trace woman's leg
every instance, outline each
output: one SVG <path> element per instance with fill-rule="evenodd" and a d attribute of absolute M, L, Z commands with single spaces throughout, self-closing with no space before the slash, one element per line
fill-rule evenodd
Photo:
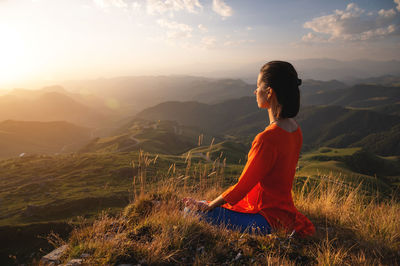
<path fill-rule="evenodd" d="M 242 213 L 234 211 L 221 207 L 218 207 L 208 212 L 199 212 L 200 216 L 210 223 L 217 225 L 224 224 L 230 229 L 237 229 L 243 232 L 247 229 L 251 230 L 249 231 L 255 230 L 256 233 L 265 234 L 271 234 L 271 227 L 265 218 L 260 214 L 256 214 Z"/>

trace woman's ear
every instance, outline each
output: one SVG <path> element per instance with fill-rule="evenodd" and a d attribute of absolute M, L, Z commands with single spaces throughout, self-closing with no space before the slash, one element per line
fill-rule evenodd
<path fill-rule="evenodd" d="M 272 90 L 274 89 L 270 87 L 266 88 L 268 89 L 267 95 L 267 99 L 271 99 L 275 94 L 274 90 Z"/>

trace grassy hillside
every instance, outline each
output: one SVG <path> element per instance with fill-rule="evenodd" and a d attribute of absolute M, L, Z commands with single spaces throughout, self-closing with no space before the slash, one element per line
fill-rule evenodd
<path fill-rule="evenodd" d="M 181 125 L 175 121 L 149 121 L 141 119 L 133 119 L 112 133 L 107 137 L 97 138 L 81 149 L 80 152 L 118 152 L 137 151 L 141 149 L 147 152 L 165 154 L 181 154 L 199 145 L 199 137 L 201 136 L 203 144 L 211 143 L 212 136 L 203 133 L 199 128 Z M 221 138 L 215 138 L 218 140 Z"/>
<path fill-rule="evenodd" d="M 119 153 L 99 153 L 69 154 L 53 156 L 43 155 L 35 155 L 0 161 L 0 225 L 10 225 L 25 224 L 34 222 L 63 221 L 68 218 L 72 218 L 78 215 L 89 215 L 105 207 L 117 207 L 125 204 L 129 198 L 133 177 L 138 175 L 138 169 L 146 156 L 146 182 L 156 185 L 168 172 L 185 173 L 185 162 L 187 156 L 159 155 L 140 152 Z M 242 165 L 226 165 L 228 176 L 237 175 Z M 212 167 L 214 162 L 193 156 L 192 163 L 203 162 Z M 174 164 L 174 170 L 169 168 Z M 194 167 L 189 171 L 195 171 Z"/>
<path fill-rule="evenodd" d="M 7 121 L 0 122 L 0 158 L 11 157 L 16 157 L 23 153 L 28 154 L 50 154 L 68 152 L 77 150 L 91 139 L 91 129 L 79 126 L 66 122 L 59 121 L 55 122 L 19 121 L 7 120 Z"/>
<path fill-rule="evenodd" d="M 185 175 L 197 175 L 197 180 L 201 179 L 203 184 L 207 184 L 208 176 L 213 170 L 215 162 L 208 162 L 201 158 L 191 158 L 192 167 L 186 169 L 187 158 L 183 156 L 163 155 L 151 155 L 138 152 L 101 153 L 67 154 L 54 156 L 40 155 L 4 160 L 0 161 L 0 239 L 6 239 L 10 237 L 9 232 L 19 231 L 12 240 L 21 243 L 32 243 L 30 247 L 26 247 L 19 245 L 0 245 L 0 264 L 7 265 L 10 261 L 9 254 L 16 255 L 21 263 L 29 262 L 31 253 L 36 257 L 44 254 L 39 251 L 39 247 L 46 251 L 50 251 L 50 245 L 38 246 L 44 241 L 36 236 L 49 234 L 53 228 L 57 232 L 65 232 L 70 226 L 66 222 L 76 223 L 80 216 L 90 220 L 102 210 L 107 209 L 109 213 L 115 212 L 128 204 L 135 196 L 134 191 L 146 190 L 150 187 L 156 187 L 169 179 L 172 174 L 183 184 Z M 242 165 L 226 165 L 224 171 L 227 178 L 231 179 L 240 173 Z M 139 170 L 146 168 L 145 175 Z M 145 186 L 139 185 L 140 180 Z M 191 180 L 187 185 L 193 184 Z"/>
<path fill-rule="evenodd" d="M 360 184 L 367 191 L 371 189 L 380 191 L 390 196 L 390 191 L 399 189 L 400 175 L 400 157 L 385 157 L 377 156 L 360 148 L 339 148 L 321 147 L 321 148 L 302 154 L 298 164 L 297 176 L 306 176 L 318 179 L 322 175 L 328 176 L 333 175 L 355 185 Z"/>
<path fill-rule="evenodd" d="M 357 142 L 365 138 L 366 143 L 368 140 L 368 136 L 383 133 L 387 131 L 391 131 L 400 124 L 400 116 L 388 115 L 367 110 L 354 110 L 336 106 L 317 106 L 303 108 L 300 113 L 298 120 L 302 128 L 304 138 L 303 140 L 305 145 L 313 147 L 323 146 L 342 147 L 355 146 Z M 386 142 L 386 145 L 381 147 L 382 150 L 387 149 L 386 155 L 390 154 L 395 155 L 399 155 L 400 151 L 392 145 L 398 141 L 398 134 L 393 134 L 393 139 Z"/>
<path fill-rule="evenodd" d="M 227 140 L 225 141 L 207 146 L 202 146 L 192 149 L 186 154 L 190 153 L 192 157 L 196 157 L 203 158 L 207 161 L 213 161 L 218 158 L 222 160 L 226 158 L 225 162 L 228 163 L 239 164 L 243 164 L 246 160 L 248 152 L 250 148 L 243 144 L 239 142 L 231 141 Z"/>
<path fill-rule="evenodd" d="M 302 101 L 303 105 L 334 105 L 356 107 L 372 107 L 398 103 L 400 99 L 400 87 L 396 86 L 370 85 L 366 84 L 359 84 L 348 88 L 333 90 L 326 90 L 322 88 L 318 93 L 310 94 L 306 94 Z"/>
<path fill-rule="evenodd" d="M 0 161 L 0 232 L 6 236 L 17 229 L 21 233 L 13 239 L 32 242 L 31 249 L 21 249 L 5 246 L 1 251 L 1 258 L 14 253 L 21 263 L 29 260 L 29 254 L 33 253 L 39 256 L 44 253 L 38 252 L 38 240 L 45 252 L 52 248 L 48 245 L 43 245 L 43 240 L 37 239 L 36 234 L 46 235 L 52 228 L 65 237 L 70 227 L 60 225 L 70 220 L 74 225 L 79 222 L 78 216 L 84 217 L 89 224 L 102 209 L 113 215 L 135 199 L 135 195 L 142 193 L 148 195 L 164 190 L 181 191 L 175 198 L 186 193 L 206 193 L 202 197 L 210 198 L 207 193 L 217 193 L 217 190 L 208 190 L 208 188 L 225 188 L 235 181 L 243 168 L 243 164 L 236 164 L 236 157 L 245 156 L 247 152 L 244 146 L 232 141 L 225 141 L 192 149 L 190 153 L 178 156 L 149 154 L 135 152 L 66 154 L 54 156 L 38 155 Z M 363 185 L 356 190 L 369 196 L 377 190 L 381 193 L 379 199 L 384 200 L 390 195 L 388 180 L 354 172 L 338 158 L 354 155 L 358 149 L 332 149 L 328 151 L 322 149 L 311 154 L 304 154 L 300 161 L 297 176 L 300 187 L 308 177 L 307 184 L 318 185 L 322 180 L 329 181 L 334 177 L 345 187 L 357 187 L 362 181 Z M 72 248 L 70 256 L 78 256 L 86 244 L 82 241 L 79 247 Z M 322 155 L 332 157 L 328 160 L 315 158 Z M 224 254 L 221 259 L 225 259 L 231 255 Z M 210 159 L 204 158 L 208 151 Z M 335 168 L 325 163 L 336 164 Z M 170 215 L 177 210 L 172 209 Z M 8 263 L 9 259 L 1 259 Z M 386 160 L 395 160 L 393 157 Z"/>
<path fill-rule="evenodd" d="M 301 95 L 303 103 L 305 103 L 308 101 L 304 99 L 306 99 L 310 96 L 313 95 L 334 90 L 343 89 L 347 87 L 347 85 L 341 82 L 336 80 L 326 81 L 307 79 L 308 80 L 303 80 L 302 84 L 300 87 L 301 91 Z"/>
<path fill-rule="evenodd" d="M 184 186 L 178 177 L 173 177 L 162 185 L 142 193 L 118 215 L 112 216 L 103 213 L 92 223 L 76 227 L 68 240 L 58 239 L 57 245 L 66 244 L 68 249 L 61 259 L 64 263 L 74 258 L 80 258 L 85 253 L 85 263 L 103 265 L 116 265 L 125 263 L 156 264 L 193 264 L 198 265 L 221 264 L 274 264 L 295 265 L 299 264 L 334 265 L 376 265 L 394 265 L 399 262 L 398 257 L 400 238 L 397 219 L 400 214 L 400 205 L 393 200 L 377 201 L 367 195 L 356 186 L 348 186 L 333 175 L 322 179 L 318 183 L 312 182 L 308 179 L 297 179 L 294 191 L 294 201 L 299 210 L 310 218 L 316 227 L 316 234 L 308 239 L 289 238 L 285 232 L 275 232 L 266 236 L 260 236 L 228 230 L 222 226 L 214 227 L 194 216 L 183 217 L 181 197 L 190 196 L 200 199 L 212 199 L 221 193 L 225 187 L 223 174 L 218 170 L 209 183 L 203 184 L 193 176 L 195 186 Z"/>

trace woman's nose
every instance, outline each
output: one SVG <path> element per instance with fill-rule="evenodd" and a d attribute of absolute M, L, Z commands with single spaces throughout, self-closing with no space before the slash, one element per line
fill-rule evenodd
<path fill-rule="evenodd" d="M 257 89 L 255 89 L 253 93 L 255 96 L 257 93 Z"/>

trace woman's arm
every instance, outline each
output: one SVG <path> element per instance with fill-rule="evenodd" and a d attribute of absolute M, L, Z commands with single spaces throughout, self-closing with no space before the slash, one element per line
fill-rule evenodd
<path fill-rule="evenodd" d="M 248 158 L 247 162 L 237 183 L 224 191 L 221 195 L 225 201 L 231 205 L 234 205 L 246 196 L 255 185 L 260 182 L 261 179 L 265 177 L 272 168 L 275 162 L 277 155 L 274 145 L 262 140 L 256 138 L 253 142 L 251 150 L 249 151 Z"/>
<path fill-rule="evenodd" d="M 204 211 L 209 211 L 226 203 L 234 205 L 244 197 L 245 197 L 250 190 L 267 174 L 275 163 L 276 153 L 273 145 L 261 141 L 256 139 L 252 144 L 252 147 L 248 155 L 248 160 L 240 177 L 237 183 L 226 190 L 218 197 L 209 203 L 198 201 L 197 200 L 187 201 L 186 205 L 194 206 L 198 209 Z"/>
<path fill-rule="evenodd" d="M 222 198 L 221 194 L 220 196 L 213 200 L 212 202 L 208 203 L 205 201 L 199 201 L 192 198 L 188 198 L 188 197 L 182 199 L 182 200 L 185 205 L 185 206 L 190 207 L 203 211 L 210 211 L 213 209 L 226 203 L 226 201 Z"/>
<path fill-rule="evenodd" d="M 226 203 L 226 202 L 223 198 L 221 194 L 220 196 L 219 196 L 211 202 L 209 203 L 207 209 L 206 207 L 205 211 L 210 211 L 215 208 L 220 206 Z"/>

